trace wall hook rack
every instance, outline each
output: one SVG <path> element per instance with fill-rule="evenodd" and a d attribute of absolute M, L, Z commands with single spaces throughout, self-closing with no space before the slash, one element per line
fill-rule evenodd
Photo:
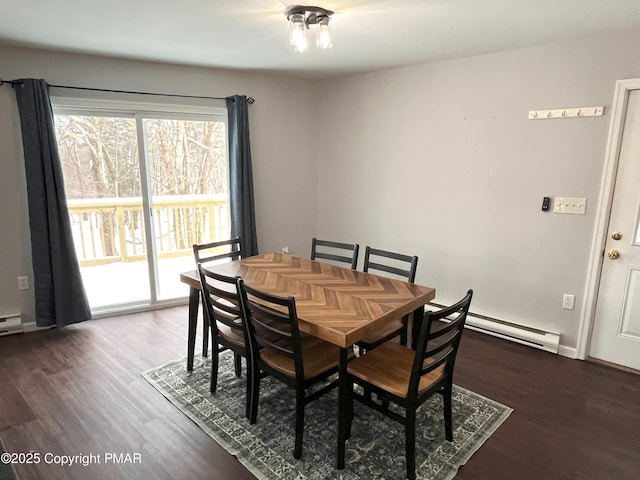
<path fill-rule="evenodd" d="M 603 106 L 595 106 L 593 107 L 585 107 L 569 108 L 557 109 L 535 110 L 529 111 L 528 118 L 532 120 L 545 119 L 556 119 L 584 117 L 590 117 L 603 116 L 605 107 Z"/>

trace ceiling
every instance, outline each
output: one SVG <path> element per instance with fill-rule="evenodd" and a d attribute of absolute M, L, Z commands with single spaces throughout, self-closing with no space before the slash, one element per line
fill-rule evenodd
<path fill-rule="evenodd" d="M 272 72 L 305 78 L 325 78 L 508 50 L 640 27 L 640 0 L 321 0 L 305 3 L 333 10 L 333 48 L 319 51 L 313 46 L 304 54 L 294 53 L 288 42 L 288 26 L 283 12 L 290 3 L 285 0 L 113 0 L 106 1 L 64 0 L 58 1 L 20 0 L 3 2 L 0 18 L 0 43 L 129 58 L 212 67 Z"/>

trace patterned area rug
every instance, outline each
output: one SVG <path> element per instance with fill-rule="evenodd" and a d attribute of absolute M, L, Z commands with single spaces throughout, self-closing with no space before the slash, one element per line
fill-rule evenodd
<path fill-rule="evenodd" d="M 293 459 L 294 413 L 295 391 L 268 377 L 261 381 L 258 422 L 251 426 L 245 416 L 245 377 L 235 378 L 231 352 L 221 354 L 218 390 L 214 395 L 209 392 L 210 360 L 196 357 L 192 373 L 186 373 L 186 359 L 177 360 L 141 374 L 163 395 L 260 479 L 361 480 L 405 478 L 404 426 L 355 401 L 351 438 L 347 442 L 346 467 L 342 470 L 336 470 L 337 432 L 337 389 L 306 406 L 302 459 Z M 437 394 L 419 408 L 416 431 L 416 472 L 419 479 L 445 480 L 453 478 L 457 472 L 511 413 L 511 408 L 456 386 L 453 401 L 454 442 L 449 444 L 444 437 L 442 398 Z"/>

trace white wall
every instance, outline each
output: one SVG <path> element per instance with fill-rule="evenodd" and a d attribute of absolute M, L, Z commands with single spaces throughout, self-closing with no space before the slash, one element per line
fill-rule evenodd
<path fill-rule="evenodd" d="M 640 76 L 640 31 L 317 82 L 257 74 L 0 47 L 0 73 L 3 78 L 34 77 L 56 84 L 224 97 L 238 92 L 257 99 L 250 112 L 260 251 L 271 251 L 288 244 L 293 254 L 308 255 L 310 237 L 316 235 L 420 255 L 417 282 L 436 287 L 438 302 L 447 303 L 461 296 L 468 287 L 475 288 L 474 311 L 563 334 L 560 342 L 570 351 L 576 344 L 610 116 L 565 120 L 527 121 L 529 109 L 601 105 L 610 108 L 616 79 Z M 0 91 L 0 314 L 21 311 L 33 322 L 32 292 L 17 292 L 17 275 L 32 275 L 24 174 L 17 110 L 12 89 L 5 86 Z M 588 198 L 587 214 L 581 217 L 540 212 L 542 196 L 579 196 Z M 575 293 L 577 309 L 570 311 L 560 309 L 562 293 Z"/>
<path fill-rule="evenodd" d="M 318 159 L 318 236 L 419 255 L 417 282 L 437 288 L 437 302 L 448 303 L 462 296 L 467 288 L 475 288 L 473 311 L 562 334 L 561 344 L 571 350 L 576 344 L 610 118 L 609 114 L 616 80 L 640 75 L 640 31 L 628 33 L 323 81 L 319 137 L 325 140 Z M 594 118 L 528 121 L 529 109 L 606 105 L 607 116 Z M 572 196 L 588 198 L 586 216 L 562 215 L 540 212 L 543 196 Z M 562 293 L 576 294 L 576 310 L 561 309 Z"/>
<path fill-rule="evenodd" d="M 28 49 L 0 47 L 0 74 L 5 80 L 17 78 L 44 78 L 49 84 L 177 94 L 223 97 L 235 94 L 243 94 L 254 97 L 256 101 L 250 108 L 250 127 L 256 201 L 258 240 L 260 252 L 273 251 L 287 244 L 294 251 L 307 252 L 315 229 L 316 187 L 315 159 L 309 146 L 314 144 L 317 116 L 314 110 L 316 82 L 252 73 L 238 72 L 50 52 Z M 0 314 L 23 312 L 25 322 L 34 322 L 33 291 L 18 291 L 16 276 L 32 274 L 25 173 L 18 113 L 14 94 L 10 86 L 2 86 L 0 91 Z M 141 97 L 145 101 L 150 101 L 151 97 Z"/>

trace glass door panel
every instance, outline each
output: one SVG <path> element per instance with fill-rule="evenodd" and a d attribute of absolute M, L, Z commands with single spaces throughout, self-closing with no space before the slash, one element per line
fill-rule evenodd
<path fill-rule="evenodd" d="M 117 306 L 149 303 L 150 294 L 140 174 L 135 118 L 121 116 L 55 115 L 56 132 L 75 246 L 85 287 L 92 310 L 97 311 Z"/>
<path fill-rule="evenodd" d="M 95 109 L 71 106 L 58 108 L 55 115 L 56 131 L 75 246 L 91 309 L 95 313 L 152 305 L 186 297 L 188 290 L 178 279 L 181 272 L 195 269 L 191 245 L 230 238 L 226 115 L 221 110 L 213 114 L 158 111 L 154 113 L 143 113 L 133 108 L 106 109 L 98 102 Z"/>
<path fill-rule="evenodd" d="M 224 121 L 181 119 L 173 118 L 144 118 L 141 123 L 144 134 L 146 163 L 149 174 L 151 195 L 150 203 L 152 215 L 150 221 L 152 233 L 149 237 L 156 253 L 153 269 L 156 273 L 155 288 L 157 300 L 166 300 L 185 296 L 185 286 L 179 280 L 179 272 L 196 269 L 191 245 L 230 238 L 230 221 L 228 191 L 228 176 L 226 142 L 226 125 Z"/>

